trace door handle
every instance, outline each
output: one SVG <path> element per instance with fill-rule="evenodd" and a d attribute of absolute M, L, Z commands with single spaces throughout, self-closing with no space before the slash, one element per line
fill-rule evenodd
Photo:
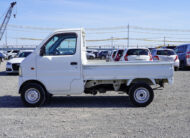
<path fill-rule="evenodd" d="M 73 65 L 77 65 L 77 62 L 72 62 L 69 64 Z"/>

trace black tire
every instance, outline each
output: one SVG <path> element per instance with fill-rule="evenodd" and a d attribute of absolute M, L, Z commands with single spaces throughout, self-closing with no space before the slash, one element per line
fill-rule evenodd
<path fill-rule="evenodd" d="M 154 94 L 153 90 L 148 84 L 142 83 L 135 83 L 137 84 L 132 84 L 132 85 L 129 90 L 129 96 L 130 100 L 132 103 L 134 105 L 138 107 L 145 107 L 150 104 L 153 100 L 154 98 Z M 144 100 L 142 99 L 145 98 Z"/>
<path fill-rule="evenodd" d="M 47 95 L 46 97 L 46 93 L 45 91 L 41 85 L 36 83 L 29 83 L 27 84 L 22 88 L 21 93 L 21 98 L 25 106 L 30 107 L 37 107 L 41 106 L 45 103 L 46 99 Z M 33 101 L 28 98 L 29 96 L 33 98 L 34 97 L 36 96 L 39 97 L 34 101 Z M 35 92 L 35 96 L 34 96 L 34 92 Z M 32 92 L 33 89 L 33 93 Z M 31 95 L 33 94 L 33 96 Z"/>
<path fill-rule="evenodd" d="M 89 56 L 89 59 L 92 60 L 94 58 L 91 56 Z"/>
<path fill-rule="evenodd" d="M 174 70 L 177 71 L 180 69 L 177 67 L 175 67 Z"/>
<path fill-rule="evenodd" d="M 185 65 L 184 61 L 181 61 L 180 63 L 180 67 L 183 71 L 185 69 Z"/>

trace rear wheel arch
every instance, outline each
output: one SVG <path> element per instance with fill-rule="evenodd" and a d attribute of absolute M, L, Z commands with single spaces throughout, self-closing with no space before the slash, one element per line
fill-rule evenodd
<path fill-rule="evenodd" d="M 127 81 L 127 86 L 129 86 L 133 84 L 140 83 L 145 83 L 149 85 L 155 85 L 156 83 L 154 79 L 148 78 L 134 78 L 136 79 L 131 79 Z"/>

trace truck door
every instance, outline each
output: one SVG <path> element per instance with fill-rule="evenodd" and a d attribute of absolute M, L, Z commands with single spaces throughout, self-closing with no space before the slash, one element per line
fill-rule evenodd
<path fill-rule="evenodd" d="M 80 36 L 79 36 L 75 33 L 62 33 L 60 34 L 56 34 L 51 37 L 41 48 L 39 56 L 37 56 L 37 79 L 43 83 L 48 91 L 49 92 L 53 94 L 61 94 L 65 93 L 68 94 L 68 92 L 73 93 L 82 93 L 83 89 L 83 82 L 81 72 L 81 68 L 80 47 Z"/>

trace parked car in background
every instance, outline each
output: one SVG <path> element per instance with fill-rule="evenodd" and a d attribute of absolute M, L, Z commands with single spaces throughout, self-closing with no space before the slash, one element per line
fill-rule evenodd
<path fill-rule="evenodd" d="M 96 59 L 98 56 L 98 50 L 93 50 L 92 52 L 95 56 Z"/>
<path fill-rule="evenodd" d="M 3 51 L 0 51 L 0 63 L 3 62 L 4 58 L 5 60 L 6 55 Z"/>
<path fill-rule="evenodd" d="M 108 56 L 108 61 L 114 61 L 117 51 L 118 50 L 112 50 L 109 57 Z"/>
<path fill-rule="evenodd" d="M 87 59 L 95 59 L 96 58 L 95 54 L 94 54 L 90 52 L 86 52 Z"/>
<path fill-rule="evenodd" d="M 106 59 L 106 58 L 108 55 L 108 51 L 106 50 L 107 51 L 103 51 L 99 52 L 98 57 L 98 58 L 102 59 Z"/>
<path fill-rule="evenodd" d="M 10 50 L 12 51 L 7 51 L 7 54 L 6 59 L 10 59 L 15 57 L 19 54 L 19 50 Z"/>
<path fill-rule="evenodd" d="M 118 51 L 117 49 L 116 55 L 114 59 L 114 61 L 119 61 L 123 55 L 124 49 L 119 49 Z"/>
<path fill-rule="evenodd" d="M 123 56 L 121 57 L 121 61 L 153 61 L 151 53 L 148 48 L 128 48 L 130 49 L 125 49 L 124 53 L 123 51 Z"/>
<path fill-rule="evenodd" d="M 18 73 L 20 64 L 25 58 L 33 52 L 34 51 L 28 51 L 30 50 L 26 51 L 21 51 L 16 58 L 13 58 L 8 61 L 7 60 L 6 69 L 6 73 L 9 73 L 7 74 L 12 73 Z"/>
<path fill-rule="evenodd" d="M 170 61 L 174 62 L 174 69 L 177 71 L 179 68 L 179 61 L 178 56 L 175 52 L 174 50 L 170 49 L 156 49 L 152 51 L 153 60 L 162 61 Z"/>
<path fill-rule="evenodd" d="M 190 67 L 190 44 L 184 44 L 186 45 L 181 45 L 176 47 L 175 52 L 177 53 L 180 63 L 180 68 L 185 69 L 183 68 Z"/>
<path fill-rule="evenodd" d="M 99 54 L 98 50 L 94 49 L 90 50 L 90 49 L 85 50 L 89 53 L 91 53 L 95 55 L 95 58 L 99 57 L 98 56 L 98 52 Z"/>

